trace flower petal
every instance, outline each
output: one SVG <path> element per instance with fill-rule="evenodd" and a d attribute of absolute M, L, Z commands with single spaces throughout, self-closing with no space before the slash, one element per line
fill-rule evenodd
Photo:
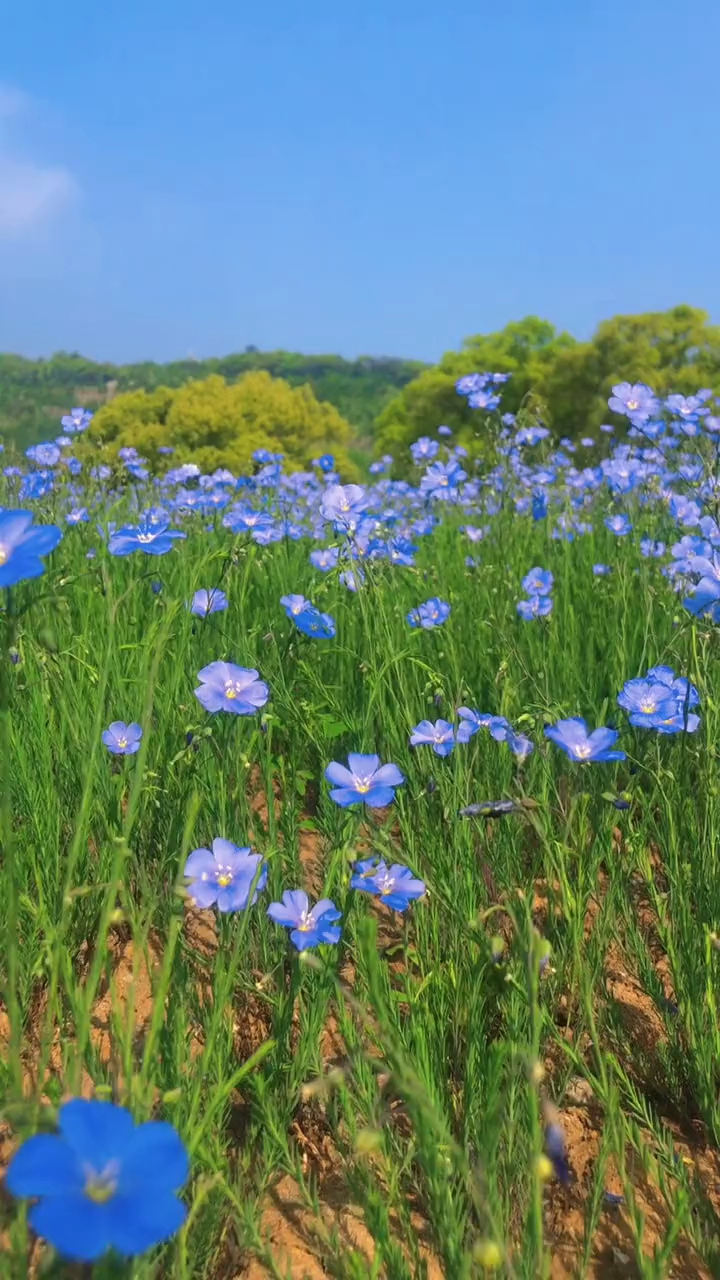
<path fill-rule="evenodd" d="M 189 1175 L 189 1159 L 182 1140 L 173 1126 L 165 1121 L 149 1121 L 135 1128 L 129 1147 L 123 1156 L 118 1195 L 126 1196 L 144 1185 L 153 1196 L 156 1189 L 174 1191 L 183 1186 Z"/>
<path fill-rule="evenodd" d="M 62 1134 L 81 1161 L 86 1161 L 96 1168 L 104 1168 L 110 1160 L 122 1159 L 135 1131 L 134 1119 L 129 1111 L 112 1103 L 91 1099 L 72 1099 L 61 1107 L 59 1113 L 59 1127 Z"/>
<path fill-rule="evenodd" d="M 338 762 L 333 761 L 326 767 L 324 776 L 329 782 L 338 787 L 348 788 L 352 788 L 354 784 L 353 776 L 347 768 Z"/>
<path fill-rule="evenodd" d="M 62 1136 L 47 1134 L 38 1134 L 26 1140 L 13 1157 L 8 1168 L 5 1181 L 6 1189 L 15 1197 L 31 1197 L 62 1194 L 82 1191 L 85 1180 L 78 1157 Z"/>
<path fill-rule="evenodd" d="M 187 1208 L 179 1198 L 163 1188 L 159 1193 L 142 1193 L 129 1196 L 117 1195 L 109 1201 L 107 1207 L 113 1246 L 122 1254 L 133 1256 L 141 1253 L 172 1236 L 182 1225 L 187 1215 Z"/>
<path fill-rule="evenodd" d="M 95 1204 L 84 1195 L 68 1195 L 45 1198 L 29 1210 L 28 1219 L 34 1231 L 48 1241 L 65 1257 L 79 1261 L 94 1261 L 105 1253 L 111 1242 L 111 1230 L 107 1204 Z"/>
<path fill-rule="evenodd" d="M 380 760 L 379 756 L 374 754 L 368 755 L 353 753 L 349 753 L 348 758 L 348 766 L 351 773 L 356 777 L 363 777 L 373 775 L 380 765 Z"/>

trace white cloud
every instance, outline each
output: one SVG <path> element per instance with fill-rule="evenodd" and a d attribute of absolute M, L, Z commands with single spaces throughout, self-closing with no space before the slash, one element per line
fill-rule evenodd
<path fill-rule="evenodd" d="M 79 193 L 77 184 L 71 172 L 65 167 L 46 164 L 30 154 L 27 144 L 21 144 L 17 128 L 33 110 L 33 100 L 21 91 L 9 86 L 0 84 L 0 241 L 18 240 L 45 228 L 67 209 Z"/>

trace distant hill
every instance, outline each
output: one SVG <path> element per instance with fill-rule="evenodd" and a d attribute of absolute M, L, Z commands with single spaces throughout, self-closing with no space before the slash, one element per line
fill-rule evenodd
<path fill-rule="evenodd" d="M 241 353 L 203 360 L 188 359 L 164 364 L 151 362 L 123 365 L 95 362 L 74 353 L 58 353 L 47 359 L 32 360 L 16 355 L 0 354 L 0 435 L 20 449 L 54 435 L 59 429 L 59 417 L 75 404 L 93 409 L 119 392 L 143 388 L 149 390 L 162 386 L 177 388 L 190 379 L 202 379 L 218 373 L 230 381 L 251 370 L 262 369 L 295 385 L 309 383 L 318 398 L 333 404 L 355 429 L 358 449 L 367 449 L 376 418 L 394 396 L 426 366 L 422 362 L 384 357 L 363 357 L 350 361 L 334 355 L 305 355 L 284 351 L 262 352 L 251 347 Z"/>

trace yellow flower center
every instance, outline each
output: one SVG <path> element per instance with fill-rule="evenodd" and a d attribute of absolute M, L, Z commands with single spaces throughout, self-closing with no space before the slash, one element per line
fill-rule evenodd
<path fill-rule="evenodd" d="M 225 688 L 225 696 L 230 700 L 234 700 L 237 696 L 237 691 L 234 685 L 230 683 L 228 683 Z"/>
<path fill-rule="evenodd" d="M 90 1166 L 86 1167 L 86 1181 L 83 1189 L 86 1196 L 96 1204 L 106 1204 L 117 1191 L 119 1168 L 116 1161 L 110 1161 L 102 1172 L 98 1172 Z"/>
<path fill-rule="evenodd" d="M 151 533 L 140 533 L 138 536 L 138 541 L 144 544 L 153 541 L 155 535 Z"/>
<path fill-rule="evenodd" d="M 640 709 L 642 713 L 651 714 L 656 710 L 653 700 L 647 699 L 640 703 Z"/>
<path fill-rule="evenodd" d="M 592 747 L 588 742 L 583 744 L 577 744 L 573 745 L 572 750 L 573 753 L 577 759 L 586 759 L 592 754 Z"/>
<path fill-rule="evenodd" d="M 638 406 L 638 401 L 632 400 L 627 402 L 627 408 L 631 410 L 635 410 Z"/>
<path fill-rule="evenodd" d="M 0 566 L 4 565 L 9 558 L 10 553 L 8 548 L 4 544 L 0 544 Z"/>
<path fill-rule="evenodd" d="M 228 886 L 232 881 L 232 873 L 224 873 L 218 876 L 217 883 L 220 887 L 224 888 Z"/>
<path fill-rule="evenodd" d="M 368 792 L 370 788 L 370 783 L 365 780 L 356 780 L 356 790 L 362 794 L 364 794 Z"/>
<path fill-rule="evenodd" d="M 118 739 L 118 746 L 123 749 L 127 747 L 128 741 L 126 737 L 122 737 Z"/>

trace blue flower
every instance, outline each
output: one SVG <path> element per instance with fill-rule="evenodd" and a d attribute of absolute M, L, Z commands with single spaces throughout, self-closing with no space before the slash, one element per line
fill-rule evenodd
<path fill-rule="evenodd" d="M 339 555 L 339 549 L 336 547 L 314 549 L 310 554 L 310 561 L 313 566 L 323 572 L 328 572 L 337 566 Z"/>
<path fill-rule="evenodd" d="M 540 491 L 533 494 L 532 503 L 532 516 L 534 521 L 538 521 L 543 519 L 547 516 L 548 508 L 548 502 L 547 497 L 544 492 Z"/>
<path fill-rule="evenodd" d="M 87 508 L 83 507 L 73 508 L 66 516 L 66 522 L 71 525 L 76 525 L 82 522 L 87 522 L 89 519 L 89 514 Z"/>
<path fill-rule="evenodd" d="M 42 575 L 46 568 L 39 557 L 49 554 L 58 544 L 62 537 L 62 531 L 54 525 L 32 527 L 33 517 L 31 512 L 23 510 L 10 510 L 0 513 L 0 587 L 8 587 L 22 581 Z"/>
<path fill-rule="evenodd" d="M 428 461 L 435 457 L 439 450 L 439 443 L 428 437 L 421 437 L 410 446 L 413 462 L 417 465 L 424 461 Z"/>
<path fill-rule="evenodd" d="M 607 528 L 618 536 L 623 536 L 628 534 L 632 529 L 632 525 L 626 514 L 615 514 L 605 518 L 604 522 Z"/>
<path fill-rule="evenodd" d="M 489 411 L 497 408 L 500 402 L 500 397 L 492 392 L 488 388 L 470 393 L 467 398 L 468 407 L 475 409 L 484 409 Z"/>
<path fill-rule="evenodd" d="M 423 881 L 414 877 L 412 872 L 408 867 L 398 864 L 392 864 L 389 869 L 384 862 L 363 861 L 356 864 L 353 869 L 355 874 L 351 877 L 351 888 L 378 895 L 385 906 L 401 912 L 405 910 L 411 901 L 418 899 L 425 893 L 426 887 Z"/>
<path fill-rule="evenodd" d="M 528 596 L 538 596 L 547 595 L 552 591 L 553 585 L 553 573 L 549 570 L 545 570 L 539 567 L 535 567 L 529 571 L 523 579 L 521 585 Z"/>
<path fill-rule="evenodd" d="M 228 528 L 234 533 L 252 532 L 254 540 L 257 535 L 271 531 L 273 527 L 273 521 L 271 516 L 264 512 L 252 510 L 241 503 L 229 510 L 223 518 L 223 526 Z"/>
<path fill-rule="evenodd" d="M 333 638 L 336 632 L 335 623 L 330 614 L 320 612 L 311 605 L 303 610 L 293 619 L 298 630 L 305 635 L 321 638 Z"/>
<path fill-rule="evenodd" d="M 415 564 L 415 555 L 417 548 L 408 538 L 395 538 L 388 541 L 387 551 L 389 560 L 394 564 L 410 567 Z"/>
<path fill-rule="evenodd" d="M 300 594 L 291 594 L 280 597 L 280 603 L 284 607 L 286 614 L 290 619 L 294 620 L 306 609 L 310 609 L 313 607 L 310 601 Z"/>
<path fill-rule="evenodd" d="M 302 951 L 322 943 L 334 944 L 338 942 L 342 932 L 335 922 L 342 918 L 331 899 L 321 899 L 311 910 L 307 894 L 302 890 L 286 890 L 282 896 L 282 902 L 271 903 L 267 909 L 267 915 L 276 923 L 291 930 L 290 938 L 297 950 Z"/>
<path fill-rule="evenodd" d="M 407 620 L 411 626 L 426 629 L 430 629 L 441 626 L 450 615 L 451 607 L 448 603 L 434 597 L 421 604 L 407 614 Z"/>
<path fill-rule="evenodd" d="M 222 590 L 215 588 L 210 590 L 202 589 L 196 591 L 189 607 L 192 613 L 201 617 L 206 617 L 213 613 L 223 611 L 228 608 L 228 599 Z"/>
<path fill-rule="evenodd" d="M 644 679 L 638 678 L 626 682 L 617 699 L 619 705 L 630 713 L 629 719 L 632 725 L 670 735 L 680 732 L 695 732 L 700 724 L 699 716 L 689 712 L 689 708 L 699 704 L 698 690 L 684 677 L 676 676 L 672 668 L 665 666 L 657 666 L 650 669 Z"/>
<path fill-rule="evenodd" d="M 688 681 L 686 677 L 676 676 L 672 667 L 660 665 L 649 669 L 647 673 L 647 679 L 667 686 L 672 696 L 687 706 L 697 706 L 700 700 L 697 688 Z"/>
<path fill-rule="evenodd" d="M 394 763 L 380 765 L 380 756 L 349 753 L 348 758 L 348 768 L 333 760 L 325 769 L 325 777 L 333 786 L 329 796 L 343 808 L 358 803 L 365 803 L 372 807 L 385 807 L 395 800 L 395 788 L 405 783 L 405 777 Z"/>
<path fill-rule="evenodd" d="M 641 554 L 647 558 L 660 558 L 664 556 L 665 552 L 665 544 L 661 541 L 656 542 L 652 539 L 648 538 L 643 538 L 640 543 Z"/>
<path fill-rule="evenodd" d="M 256 902 L 259 891 L 264 888 L 267 878 L 267 867 L 263 864 L 261 854 L 253 853 L 249 847 L 238 847 L 228 840 L 218 837 L 213 840 L 212 851 L 202 848 L 194 850 L 187 859 L 183 874 L 190 882 L 188 892 L 193 904 L 200 908 L 208 908 L 215 904 L 221 913 L 247 909 L 252 883 L 261 867 L 260 874 L 256 882 L 252 902 Z"/>
<path fill-rule="evenodd" d="M 124 526 L 110 537 L 108 548 L 111 554 L 117 556 L 125 556 L 137 551 L 156 556 L 165 554 L 171 550 L 174 540 L 186 538 L 186 534 L 182 531 L 170 529 L 167 519 L 156 522 L 146 517 L 138 526 Z"/>
<path fill-rule="evenodd" d="M 64 415 L 61 419 L 61 425 L 67 432 L 74 433 L 79 433 L 86 430 L 92 420 L 93 416 L 92 412 L 88 411 L 81 407 L 72 408 L 69 415 Z"/>
<path fill-rule="evenodd" d="M 533 595 L 527 600 L 522 600 L 518 601 L 516 607 L 517 611 L 524 620 L 528 620 L 549 615 L 552 611 L 553 607 L 553 598 L 549 595 Z"/>
<path fill-rule="evenodd" d="M 365 580 L 364 574 L 359 570 L 347 570 L 339 574 L 338 579 L 339 583 L 352 592 L 357 592 L 359 586 L 363 584 Z"/>
<path fill-rule="evenodd" d="M 601 563 L 593 564 L 593 572 L 594 576 L 606 576 L 611 573 L 611 567 Z"/>
<path fill-rule="evenodd" d="M 320 509 L 324 520 L 332 521 L 337 529 L 346 530 L 354 530 L 367 502 L 366 492 L 361 486 L 354 484 L 344 485 L 334 485 L 330 484 L 326 489 L 323 495 Z"/>
<path fill-rule="evenodd" d="M 135 754 L 139 749 L 143 732 L 141 726 L 134 722 L 128 725 L 123 722 L 116 721 L 111 723 L 107 729 L 101 734 L 102 741 L 111 753 L 117 755 L 124 755 Z"/>
<path fill-rule="evenodd" d="M 454 497 L 457 492 L 457 486 L 466 478 L 466 474 L 456 461 L 451 460 L 446 463 L 434 462 L 427 469 L 421 480 L 420 491 L 423 496 L 434 499 L 445 499 Z"/>
<path fill-rule="evenodd" d="M 689 556 L 687 560 L 687 571 L 700 575 L 700 580 L 694 588 L 692 596 L 683 601 L 684 607 L 691 613 L 697 616 L 709 611 L 714 621 L 716 612 L 714 607 L 720 599 L 720 557 L 717 552 L 713 552 L 710 559 L 710 555 L 698 554 Z"/>
<path fill-rule="evenodd" d="M 197 674 L 201 684 L 194 691 L 195 695 L 206 710 L 212 713 L 222 710 L 238 715 L 252 715 L 268 701 L 269 691 L 267 684 L 259 679 L 258 671 L 254 669 L 246 669 L 225 661 L 215 661 L 204 668 Z"/>
<path fill-rule="evenodd" d="M 497 741 L 504 741 L 511 728 L 509 723 L 505 717 L 478 712 L 466 707 L 459 707 L 458 714 L 461 718 L 462 722 L 458 727 L 456 739 L 458 743 L 466 743 L 477 733 L 480 728 L 488 728 L 492 737 Z"/>
<path fill-rule="evenodd" d="M 585 720 L 579 717 L 558 720 L 554 726 L 545 726 L 544 735 L 565 751 L 570 759 L 581 762 L 600 762 L 625 759 L 625 751 L 611 749 L 619 736 L 618 732 L 606 727 L 598 727 L 590 734 Z"/>
<path fill-rule="evenodd" d="M 472 543 L 476 543 L 482 540 L 490 531 L 490 525 L 479 527 L 467 525 L 462 530 Z"/>
<path fill-rule="evenodd" d="M 457 394 L 465 396 L 475 393 L 484 389 L 490 379 L 489 374 L 477 372 L 461 376 L 455 383 L 455 389 Z"/>
<path fill-rule="evenodd" d="M 650 388 L 643 383 L 633 384 L 623 382 L 612 387 L 613 394 L 608 401 L 608 406 L 616 412 L 627 416 L 636 421 L 645 421 L 658 407 L 658 401 Z"/>
<path fill-rule="evenodd" d="M 52 467 L 59 461 L 61 454 L 60 448 L 53 442 L 44 442 L 30 447 L 25 451 L 26 455 L 30 460 L 43 467 Z"/>
<path fill-rule="evenodd" d="M 534 750 L 534 744 L 526 735 L 515 733 L 511 728 L 507 732 L 504 740 L 514 755 L 515 755 L 522 761 L 526 759 Z"/>
<path fill-rule="evenodd" d="M 630 723 L 635 727 L 653 728 L 656 716 L 666 717 L 674 714 L 676 703 L 666 685 L 638 678 L 627 681 L 617 698 L 618 705 L 630 712 Z"/>
<path fill-rule="evenodd" d="M 434 724 L 428 720 L 424 720 L 414 727 L 410 736 L 410 745 L 414 746 L 421 745 L 432 745 L 434 752 L 440 756 L 448 756 L 454 748 L 454 728 L 452 724 L 442 719 L 438 719 Z"/>
<path fill-rule="evenodd" d="M 136 1125 L 129 1111 L 112 1103 L 77 1098 L 64 1103 L 58 1113 L 59 1134 L 36 1134 L 22 1145 L 9 1164 L 5 1185 L 13 1196 L 37 1199 L 27 1215 L 33 1230 L 69 1259 L 91 1263 L 111 1248 L 124 1255 L 140 1254 L 172 1236 L 185 1220 L 187 1210 L 176 1194 L 188 1178 L 189 1162 L 183 1143 L 171 1124 L 156 1121 Z"/>

